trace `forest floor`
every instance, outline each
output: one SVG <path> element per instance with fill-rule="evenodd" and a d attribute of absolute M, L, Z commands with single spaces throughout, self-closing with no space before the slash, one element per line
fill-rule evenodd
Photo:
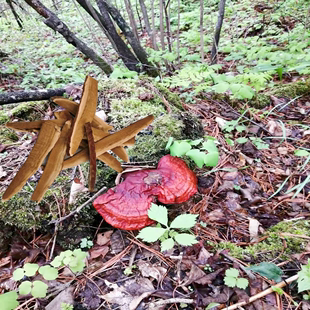
<path fill-rule="evenodd" d="M 167 74 L 158 82 L 144 77 L 128 79 L 108 79 L 71 47 L 62 47 L 57 51 L 60 39 L 49 32 L 44 33 L 44 43 L 33 39 L 34 33 L 20 32 L 17 41 L 24 41 L 23 48 L 16 47 L 1 65 L 0 87 L 2 92 L 42 88 L 55 88 L 74 82 L 67 93 L 75 102 L 80 100 L 84 78 L 88 73 L 99 80 L 99 98 L 98 111 L 104 111 L 108 123 L 119 129 L 149 114 L 155 114 L 155 122 L 138 136 L 134 147 L 128 147 L 131 165 L 140 169 L 156 166 L 161 157 L 171 152 L 171 145 L 165 148 L 170 138 L 186 143 L 193 142 L 192 149 L 197 149 L 196 153 L 205 153 L 203 142 L 213 140 L 220 155 L 214 167 L 199 164 L 199 158 L 182 156 L 198 178 L 198 192 L 185 203 L 168 205 L 169 222 L 183 214 L 197 215 L 194 225 L 185 231 L 196 237 L 197 243 L 186 247 L 176 243 L 172 249 L 161 251 L 163 239 L 152 242 L 142 242 L 137 236 L 138 232 L 115 229 L 104 221 L 92 207 L 92 195 L 86 188 L 89 164 L 83 164 L 77 169 L 63 170 L 40 204 L 30 202 L 31 194 L 42 173 L 40 170 L 29 180 L 23 190 L 11 200 L 0 204 L 1 241 L 0 258 L 0 289 L 2 293 L 13 291 L 29 280 L 42 281 L 49 287 L 46 297 L 36 298 L 32 294 L 18 294 L 19 309 L 74 309 L 114 309 L 238 309 L 238 302 L 243 309 L 310 309 L 310 116 L 310 80 L 305 58 L 304 68 L 290 71 L 297 63 L 283 63 L 283 72 L 274 67 L 243 82 L 245 86 L 255 89 L 255 96 L 248 98 L 253 92 L 247 88 L 233 88 L 240 80 L 232 81 L 222 77 L 238 72 L 239 80 L 245 67 L 254 59 L 252 54 L 246 54 L 237 43 L 228 51 L 229 41 L 223 37 L 223 50 L 219 60 L 221 67 L 203 70 L 196 62 L 179 67 L 174 76 Z M 26 159 L 36 140 L 36 134 L 13 131 L 4 127 L 5 122 L 51 119 L 57 108 L 53 102 L 44 102 L 1 106 L 0 115 L 0 192 L 4 191 Z M 24 269 L 22 278 L 15 281 L 12 277 L 13 272 L 29 263 L 38 266 L 48 265 L 58 255 L 68 256 L 59 267 L 57 278 L 46 280 L 38 272 L 31 273 Z M 291 41 L 285 41 L 283 33 L 274 35 L 278 41 L 265 45 L 267 54 L 271 44 L 289 50 L 296 46 L 296 59 L 310 52 L 308 46 L 300 46 L 304 41 L 297 42 L 299 21 L 283 23 L 290 28 Z M 97 190 L 114 187 L 117 172 L 98 163 Z M 270 35 L 263 36 L 261 29 L 245 27 L 240 33 L 247 31 L 244 40 L 261 35 L 271 42 Z M 81 212 L 56 225 L 49 223 L 67 215 L 88 201 Z M 188 48 L 195 54 L 193 36 L 191 30 L 182 32 Z M 207 80 L 211 74 L 218 81 L 197 91 L 202 76 Z M 5 38 L 9 50 L 16 42 Z M 76 254 L 75 250 L 82 250 L 86 257 Z M 79 191 L 78 197 L 72 194 L 74 187 Z M 267 30 L 274 30 L 272 24 Z"/>

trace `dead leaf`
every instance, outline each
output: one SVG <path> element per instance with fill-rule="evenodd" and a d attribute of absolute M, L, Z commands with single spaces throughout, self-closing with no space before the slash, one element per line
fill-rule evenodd
<path fill-rule="evenodd" d="M 83 184 L 82 185 L 79 179 L 75 178 L 72 183 L 70 191 L 69 200 L 69 204 L 74 204 L 76 199 L 77 195 L 82 192 L 86 192 L 88 191 L 88 187 L 87 189 Z"/>
<path fill-rule="evenodd" d="M 261 224 L 258 220 L 251 218 L 249 218 L 249 228 L 250 238 L 250 242 L 257 242 L 259 238 L 258 237 L 258 231 L 259 227 Z"/>
<path fill-rule="evenodd" d="M 64 303 L 71 305 L 75 304 L 74 303 L 74 299 L 73 296 L 74 286 L 70 286 L 64 290 L 55 297 L 50 303 L 46 305 L 45 309 L 48 310 L 62 309 L 61 304 Z"/>
<path fill-rule="evenodd" d="M 144 261 L 143 262 L 142 260 L 137 263 L 138 268 L 141 273 L 143 277 L 151 277 L 155 279 L 159 282 L 161 282 L 162 278 L 163 278 L 167 271 L 167 269 L 163 267 Z"/>
<path fill-rule="evenodd" d="M 107 246 L 95 246 L 89 250 L 91 260 L 97 258 L 101 256 L 101 259 L 103 259 L 109 251 L 109 247 Z"/>
<path fill-rule="evenodd" d="M 111 235 L 113 234 L 113 230 L 109 230 L 104 233 L 100 233 L 97 235 L 97 239 L 96 243 L 101 246 L 104 245 L 106 245 L 109 241 L 110 243 Z"/>

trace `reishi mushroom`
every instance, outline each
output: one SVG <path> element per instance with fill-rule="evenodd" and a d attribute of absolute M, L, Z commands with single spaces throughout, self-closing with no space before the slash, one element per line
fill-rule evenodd
<path fill-rule="evenodd" d="M 112 189 L 110 189 L 104 194 L 98 197 L 93 203 L 95 208 L 109 224 L 117 228 L 128 230 L 136 230 L 152 224 L 152 220 L 148 218 L 148 211 L 152 202 L 158 201 L 165 204 L 180 203 L 187 201 L 193 195 L 197 192 L 197 179 L 195 174 L 189 169 L 184 161 L 179 158 L 167 155 L 160 159 L 157 169 L 149 169 L 132 172 L 125 175 L 124 181 Z"/>

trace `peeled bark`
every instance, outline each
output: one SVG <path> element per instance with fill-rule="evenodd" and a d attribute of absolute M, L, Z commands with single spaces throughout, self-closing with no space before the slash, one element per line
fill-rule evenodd
<path fill-rule="evenodd" d="M 46 25 L 55 31 L 59 32 L 67 41 L 78 49 L 89 58 L 108 75 L 112 73 L 112 69 L 109 64 L 102 59 L 95 51 L 87 46 L 84 42 L 79 39 L 69 30 L 68 26 L 64 23 L 52 12 L 47 8 L 38 0 L 25 0 L 25 2 L 31 6 L 35 10 L 43 17 L 46 19 L 42 21 L 46 24 Z"/>

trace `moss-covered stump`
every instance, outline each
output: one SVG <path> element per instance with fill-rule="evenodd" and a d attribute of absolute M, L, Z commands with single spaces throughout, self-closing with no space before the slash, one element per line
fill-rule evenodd
<path fill-rule="evenodd" d="M 310 221 L 305 220 L 303 221 L 299 221 L 281 222 L 269 229 L 266 233 L 268 237 L 263 241 L 253 245 L 242 247 L 236 245 L 230 242 L 222 242 L 213 246 L 218 250 L 228 249 L 231 256 L 241 259 L 245 261 L 254 262 L 269 261 L 277 257 L 280 261 L 289 259 L 291 255 L 304 252 L 309 240 L 303 236 L 310 237 Z"/>
<path fill-rule="evenodd" d="M 170 136 L 179 139 L 190 138 L 194 139 L 203 135 L 203 130 L 199 120 L 180 109 L 181 103 L 178 96 L 172 93 L 167 89 L 154 86 L 149 84 L 149 80 L 116 80 L 112 81 L 107 79 L 99 82 L 99 108 L 105 111 L 108 117 L 107 122 L 113 125 L 115 131 L 123 128 L 143 117 L 152 114 L 155 118 L 154 122 L 146 129 L 139 133 L 134 146 L 127 148 L 131 161 L 153 161 L 155 165 L 161 156 L 166 155 L 165 146 Z M 68 203 L 71 183 L 70 174 L 72 170 L 62 171 L 39 204 L 31 201 L 32 189 L 36 187 L 36 182 L 30 182 L 31 187 L 25 186 L 22 191 L 6 202 L 0 202 L 0 220 L 14 235 L 14 231 L 46 233 L 50 234 L 54 233 L 54 225 L 47 225 L 50 221 L 65 215 L 82 204 L 90 197 L 90 193 L 81 193 L 75 203 L 69 207 Z M 80 239 L 91 236 L 91 227 L 96 227 L 103 218 L 95 211 L 91 202 L 81 210 L 79 215 L 74 216 L 59 226 L 57 241 L 62 247 L 75 246 L 79 243 Z M 0 116 L 3 123 L 13 118 L 18 118 L 25 121 L 29 121 L 42 118 L 45 111 L 41 105 L 39 110 L 34 103 L 19 104 L 13 109 L 14 115 L 8 110 L 2 110 Z M 112 188 L 115 184 L 116 172 L 97 160 L 97 174 L 96 189 L 99 190 L 103 187 Z M 6 143 L 15 141 L 14 132 L 4 128 Z M 86 181 L 88 172 L 88 162 L 81 165 Z M 0 239 L 7 244 L 11 241 L 10 235 L 4 234 Z M 163 101 L 163 97 L 167 100 L 171 109 L 171 113 L 167 113 L 167 108 Z M 147 100 L 141 99 L 143 94 L 150 94 Z"/>

